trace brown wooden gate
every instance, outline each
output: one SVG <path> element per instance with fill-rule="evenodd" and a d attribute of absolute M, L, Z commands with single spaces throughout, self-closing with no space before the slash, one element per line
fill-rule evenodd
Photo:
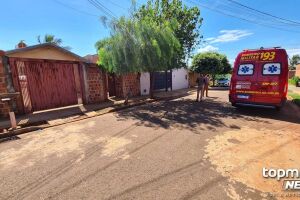
<path fill-rule="evenodd" d="M 110 98 L 112 96 L 116 96 L 116 79 L 115 74 L 108 74 L 108 90 Z"/>
<path fill-rule="evenodd" d="M 28 59 L 16 59 L 10 58 L 10 66 L 11 64 L 14 80 L 14 85 L 18 85 L 21 93 L 25 112 L 27 113 L 42 110 L 60 107 L 77 104 L 82 95 L 80 90 L 79 65 L 78 63 L 70 62 L 46 60 Z"/>

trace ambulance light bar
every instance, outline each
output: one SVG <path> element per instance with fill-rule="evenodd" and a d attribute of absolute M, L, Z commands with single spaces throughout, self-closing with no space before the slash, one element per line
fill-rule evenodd
<path fill-rule="evenodd" d="M 246 49 L 242 51 L 258 50 L 263 50 L 274 49 L 278 49 L 282 48 L 279 46 L 277 47 L 269 47 L 267 48 L 261 47 L 257 49 Z"/>

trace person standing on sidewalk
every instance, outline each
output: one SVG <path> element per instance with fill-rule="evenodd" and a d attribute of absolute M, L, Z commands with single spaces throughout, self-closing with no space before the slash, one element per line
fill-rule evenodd
<path fill-rule="evenodd" d="M 205 91 L 206 97 L 208 97 L 208 93 L 209 81 L 209 75 L 207 75 L 209 74 L 205 75 L 204 80 L 204 90 L 203 94 Z M 203 95 L 204 97 L 204 94 Z"/>
<path fill-rule="evenodd" d="M 204 78 L 204 77 L 201 73 L 200 75 L 197 79 L 196 81 L 198 86 L 197 89 L 197 97 L 196 101 L 198 102 L 199 101 L 199 97 L 200 95 L 200 100 L 201 102 L 204 94 L 204 83 L 205 85 Z"/>

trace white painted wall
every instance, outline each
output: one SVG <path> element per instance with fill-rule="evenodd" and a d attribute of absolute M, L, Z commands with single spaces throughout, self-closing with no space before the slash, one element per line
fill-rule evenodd
<path fill-rule="evenodd" d="M 141 95 L 147 95 L 149 94 L 150 84 L 150 74 L 148 73 L 141 73 L 140 80 L 140 87 Z"/>
<path fill-rule="evenodd" d="M 184 68 L 179 68 L 181 69 L 173 69 L 172 72 L 172 89 L 175 90 L 186 88 L 188 88 L 188 70 Z"/>

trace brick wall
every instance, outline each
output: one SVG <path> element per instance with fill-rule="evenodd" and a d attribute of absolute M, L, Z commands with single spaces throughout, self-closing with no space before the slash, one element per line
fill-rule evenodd
<path fill-rule="evenodd" d="M 116 75 L 115 78 L 115 85 L 116 93 L 116 97 L 120 97 L 123 98 L 125 96 L 123 92 L 123 76 Z"/>
<path fill-rule="evenodd" d="M 296 67 L 296 71 L 295 76 L 296 76 L 300 77 L 300 65 L 299 63 Z"/>
<path fill-rule="evenodd" d="M 296 70 L 289 70 L 288 77 L 290 79 L 295 76 L 296 72 Z"/>
<path fill-rule="evenodd" d="M 7 93 L 6 81 L 4 68 L 3 61 L 4 52 L 0 50 L 0 94 Z M 2 101 L 0 101 L 0 116 L 2 117 L 6 117 L 8 115 L 9 109 L 9 105 L 6 103 L 2 103 Z"/>
<path fill-rule="evenodd" d="M 127 75 L 123 75 L 123 93 L 124 93 L 126 97 L 126 93 L 127 95 L 130 90 L 132 96 L 139 96 L 140 94 L 140 75 L 138 74 L 125 74 Z"/>
<path fill-rule="evenodd" d="M 106 74 L 100 69 L 95 65 L 92 65 L 87 67 L 87 73 L 88 93 L 88 103 L 98 103 L 107 100 L 107 95 L 106 78 Z"/>
<path fill-rule="evenodd" d="M 128 93 L 130 90 L 131 96 L 139 96 L 140 94 L 140 76 L 139 74 L 135 74 L 131 73 L 129 74 L 122 75 L 120 76 L 116 76 L 116 96 L 118 97 L 125 98 Z"/>

